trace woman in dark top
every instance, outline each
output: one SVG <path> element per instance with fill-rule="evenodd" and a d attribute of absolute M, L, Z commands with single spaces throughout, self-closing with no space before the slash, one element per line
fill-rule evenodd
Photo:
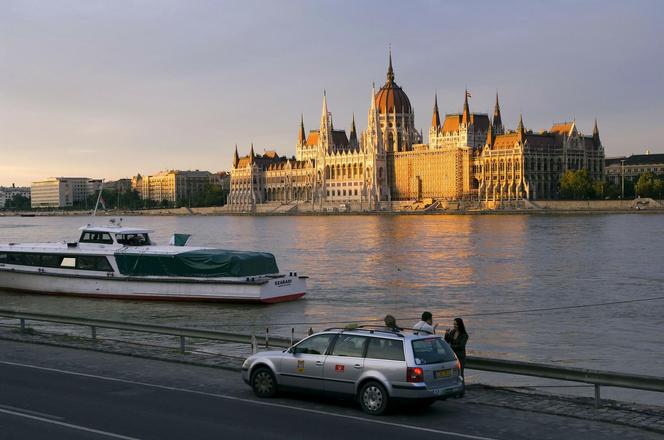
<path fill-rule="evenodd" d="M 469 336 L 466 331 L 464 323 L 461 318 L 454 318 L 454 328 L 451 330 L 447 328 L 445 335 L 445 341 L 448 342 L 460 361 L 461 367 L 460 375 L 464 377 L 464 370 L 466 358 L 466 346 Z"/>

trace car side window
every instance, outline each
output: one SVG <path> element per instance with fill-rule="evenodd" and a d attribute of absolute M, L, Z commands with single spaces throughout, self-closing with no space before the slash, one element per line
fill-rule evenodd
<path fill-rule="evenodd" d="M 297 353 L 315 354 L 320 355 L 325 354 L 332 339 L 335 335 L 333 334 L 325 334 L 313 336 L 305 340 L 298 344 L 295 348 Z"/>
<path fill-rule="evenodd" d="M 404 361 L 405 359 L 403 345 L 402 341 L 398 340 L 379 338 L 371 338 L 368 346 L 366 358 L 389 360 Z"/>
<path fill-rule="evenodd" d="M 368 337 L 361 336 L 345 335 L 341 334 L 338 338 L 330 355 L 356 357 L 364 357 L 364 353 Z"/>

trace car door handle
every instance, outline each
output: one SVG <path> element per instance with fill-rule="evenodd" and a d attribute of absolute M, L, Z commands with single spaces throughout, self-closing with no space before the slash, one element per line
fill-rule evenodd
<path fill-rule="evenodd" d="M 315 364 L 317 366 L 321 366 L 323 365 L 323 361 L 316 361 Z"/>
<path fill-rule="evenodd" d="M 362 365 L 360 364 L 355 364 L 353 367 L 356 369 L 361 369 L 362 367 Z"/>

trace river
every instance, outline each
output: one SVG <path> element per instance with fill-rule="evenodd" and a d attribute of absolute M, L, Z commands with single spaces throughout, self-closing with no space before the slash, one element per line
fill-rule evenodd
<path fill-rule="evenodd" d="M 664 297 L 664 215 L 615 214 L 611 215 L 343 216 L 255 217 L 238 216 L 138 217 L 124 219 L 124 225 L 154 228 L 156 241 L 165 243 L 173 232 L 194 232 L 193 244 L 244 250 L 260 250 L 274 253 L 282 271 L 310 275 L 308 294 L 301 300 L 269 306 L 105 300 L 18 294 L 0 291 L 1 308 L 243 332 L 269 327 L 272 334 L 288 335 L 294 326 L 296 335 L 303 335 L 310 326 L 317 330 L 350 321 L 365 322 L 380 320 L 387 312 L 396 316 L 400 326 L 411 326 L 423 310 L 430 310 L 443 328 L 450 327 L 453 316 L 463 317 L 470 335 L 468 350 L 476 355 L 651 375 L 664 376 L 664 299 L 601 305 L 606 303 Z M 0 217 L 0 242 L 49 241 L 78 238 L 78 228 L 89 219 L 78 217 Z M 502 385 L 506 380 L 485 374 L 486 379 Z M 509 383 L 532 384 L 531 378 Z"/>

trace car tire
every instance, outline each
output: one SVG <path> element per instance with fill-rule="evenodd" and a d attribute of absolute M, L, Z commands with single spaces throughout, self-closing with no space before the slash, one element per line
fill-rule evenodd
<path fill-rule="evenodd" d="M 273 397 L 277 394 L 277 383 L 274 375 L 270 369 L 266 367 L 258 367 L 252 374 L 250 384 L 255 395 L 262 398 Z"/>
<path fill-rule="evenodd" d="M 362 386 L 358 395 L 358 398 L 360 405 L 365 413 L 376 416 L 381 415 L 388 409 L 389 397 L 385 388 L 383 385 L 376 381 L 369 381 Z"/>

